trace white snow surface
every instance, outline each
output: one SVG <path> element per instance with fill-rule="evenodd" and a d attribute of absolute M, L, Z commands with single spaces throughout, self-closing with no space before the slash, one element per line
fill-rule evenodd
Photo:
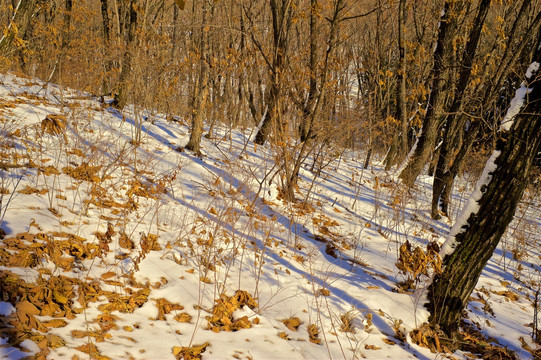
<path fill-rule="evenodd" d="M 440 250 L 440 256 L 443 258 L 448 255 L 452 254 L 457 245 L 456 239 L 456 235 L 465 231 L 468 224 L 468 220 L 472 214 L 476 214 L 479 210 L 479 201 L 483 194 L 482 190 L 484 186 L 488 185 L 492 178 L 492 172 L 496 170 L 497 167 L 495 163 L 496 160 L 501 153 L 500 151 L 494 150 L 491 156 L 487 162 L 481 176 L 477 182 L 475 188 L 469 197 L 467 203 L 461 211 L 450 231 L 447 239 Z"/>
<path fill-rule="evenodd" d="M 396 292 L 397 284 L 408 278 L 395 267 L 400 247 L 406 240 L 424 249 L 429 241 L 444 239 L 449 232 L 449 222 L 429 219 L 431 179 L 421 177 L 413 194 L 404 191 L 393 175 L 386 173 L 378 162 L 363 170 L 364 153 L 346 150 L 322 169 L 319 178 L 309 171 L 313 158 L 300 171 L 298 199 L 304 199 L 314 181 L 305 206 L 289 204 L 278 199 L 279 176 L 268 176 L 277 170 L 272 146 L 256 146 L 249 140 L 251 132 L 220 126 L 210 139 L 202 138 L 203 157 L 175 150 L 188 142 L 189 124 L 181 118 L 171 123 L 164 114 L 147 111 L 142 126 L 142 140 L 138 146 L 131 141 L 136 124 L 131 106 L 119 113 L 86 94 L 46 85 L 38 80 L 0 73 L 0 127 L 2 160 L 24 165 L 31 160 L 34 165 L 2 169 L 2 224 L 7 240 L 44 233 L 56 241 L 66 239 L 54 234 L 70 233 L 84 239 L 83 244 L 105 246 L 99 239 L 111 224 L 114 230 L 101 257 L 79 258 L 64 270 L 44 255 L 33 268 L 7 264 L 7 257 L 0 251 L 0 271 L 13 273 L 28 283 L 60 276 L 85 282 L 97 281 L 102 293 L 63 326 L 50 328 L 46 334 L 59 336 L 66 344 L 50 351 L 48 359 L 90 358 L 83 351 L 90 342 L 101 355 L 114 359 L 174 359 L 173 350 L 208 343 L 202 359 L 440 359 L 446 357 L 414 344 L 408 333 L 428 319 L 425 290 L 431 279 L 420 275 L 417 290 L 404 293 Z M 485 269 L 467 310 L 469 322 L 523 359 L 532 358 L 520 341 L 535 347 L 530 338 L 533 315 L 531 281 L 541 278 L 539 235 L 541 216 L 538 198 L 521 205 L 521 214 Z M 237 290 L 247 291 L 257 302 L 257 308 L 242 307 L 233 313 L 232 320 L 247 318 L 252 327 L 235 331 L 212 331 L 208 319 L 221 293 L 231 297 Z M 111 311 L 114 326 L 104 331 L 99 320 L 113 295 L 129 297 L 146 288 L 149 296 L 131 312 Z M 0 335 L 0 359 L 20 359 L 42 351 L 36 342 L 27 338 L 17 347 Z M 479 189 L 472 191 L 465 179 L 458 179 L 451 212 L 456 215 L 469 196 L 468 212 L 474 211 Z M 67 126 L 57 135 L 42 131 L 41 122 L 49 114 L 64 114 Z M 68 175 L 68 169 L 85 164 L 98 167 L 97 178 L 83 180 Z M 0 302 L 0 315 L 6 318 L 17 315 L 18 303 Z M 157 304 L 164 301 L 184 307 L 161 315 Z M 158 246 L 148 251 L 143 249 L 143 237 L 154 234 Z M 282 321 L 297 316 L 301 322 L 297 330 L 288 328 Z M 309 325 L 317 325 L 319 344 L 310 341 Z M 122 243 L 120 233 L 125 233 L 133 242 L 133 247 Z M 83 330 L 103 337 L 74 336 Z M 493 167 L 486 167 L 482 182 L 487 182 Z M 191 319 L 184 323 L 174 319 L 181 313 Z M 77 295 L 72 298 L 74 308 L 82 308 Z M 469 358 L 470 354 L 455 352 L 453 358 Z M 407 336 L 405 342 L 398 338 L 396 328 Z M 345 318 L 351 331 L 343 331 Z M 52 318 L 36 316 L 42 323 Z M 508 294 L 519 296 L 510 302 Z"/>
<path fill-rule="evenodd" d="M 529 79 L 536 73 L 538 72 L 540 65 L 538 62 L 534 61 L 529 66 L 526 73 L 526 78 Z"/>

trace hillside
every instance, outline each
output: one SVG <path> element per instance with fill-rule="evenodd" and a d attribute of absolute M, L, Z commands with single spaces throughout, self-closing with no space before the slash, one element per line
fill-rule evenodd
<path fill-rule="evenodd" d="M 378 159 L 363 170 L 364 153 L 338 147 L 321 153 L 317 160 L 309 156 L 301 169 L 295 204 L 282 201 L 273 146 L 256 146 L 252 141 L 254 130 L 231 129 L 219 124 L 210 138 L 203 138 L 202 156 L 182 149 L 189 137 L 189 121 L 127 106 L 121 113 L 88 94 L 67 90 L 32 79 L 5 74 L 0 75 L 0 112 L 2 168 L 1 226 L 5 236 L 0 243 L 1 334 L 0 357 L 12 360 L 33 356 L 51 359 L 179 359 L 382 359 L 428 359 L 512 356 L 527 360 L 538 346 L 531 340 L 541 279 L 541 211 L 539 189 L 529 190 L 502 242 L 485 269 L 468 306 L 465 321 L 469 349 L 448 354 L 413 331 L 427 320 L 426 291 L 432 272 L 439 268 L 433 246 L 443 243 L 452 223 L 446 218 L 436 221 L 430 218 L 431 177 L 421 176 L 413 189 L 406 190 L 397 181 L 397 173 L 384 171 Z M 466 172 L 455 187 L 450 218 L 455 219 L 475 184 L 474 176 Z"/>

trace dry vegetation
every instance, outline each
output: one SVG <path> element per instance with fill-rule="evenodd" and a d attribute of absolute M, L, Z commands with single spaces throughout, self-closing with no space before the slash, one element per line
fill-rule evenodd
<path fill-rule="evenodd" d="M 439 328 L 408 322 L 377 307 L 335 306 L 347 290 L 335 287 L 331 266 L 363 273 L 366 290 L 389 291 L 418 300 L 434 275 L 442 273 L 439 245 L 464 204 L 498 138 L 498 126 L 530 55 L 531 35 L 539 30 L 540 3 L 533 1 L 495 1 L 489 11 L 460 112 L 477 133 L 469 141 L 465 130 L 452 152 L 461 165 L 446 216 L 438 222 L 428 217 L 431 190 L 424 181 L 406 189 L 393 173 L 379 168 L 388 153 L 398 145 L 401 120 L 397 114 L 401 74 L 406 80 L 405 109 L 408 147 L 420 132 L 431 88 L 432 56 L 443 1 L 408 1 L 405 30 L 405 69 L 399 68 L 398 1 L 220 1 L 126 0 L 48 1 L 20 0 L 31 5 L 32 18 L 17 28 L 11 27 L 16 1 L 0 3 L 0 23 L 5 29 L 0 45 L 0 81 L 4 88 L 0 101 L 0 219 L 5 227 L 0 244 L 0 301 L 12 304 L 14 311 L 0 314 L 2 346 L 24 349 L 27 339 L 37 344 L 36 358 L 61 356 L 73 348 L 91 359 L 110 359 L 99 345 L 118 341 L 136 347 L 135 335 L 149 329 L 136 322 L 128 324 L 123 316 L 153 309 L 153 321 L 166 323 L 179 336 L 188 336 L 187 346 L 169 345 L 171 355 L 178 359 L 201 359 L 212 350 L 212 342 L 198 341 L 197 332 L 246 332 L 266 324 L 266 317 L 287 300 L 268 278 L 297 276 L 308 288 L 300 293 L 310 310 L 273 319 L 275 338 L 290 342 L 309 342 L 332 354 L 354 359 L 384 347 L 419 345 L 435 352 L 453 352 Z M 495 303 L 513 302 L 531 316 L 531 335 L 520 339 L 524 351 L 538 357 L 541 338 L 538 316 L 540 305 L 539 173 L 534 171 L 522 202 L 491 264 L 497 264 L 502 287 L 476 289 L 470 297 L 469 317 L 462 325 L 462 351 L 488 358 L 513 358 L 517 356 L 489 336 Z M 448 59 L 461 59 L 479 1 L 449 1 L 462 4 Z M 174 302 L 163 293 L 181 279 L 196 285 L 191 303 Z M 150 258 L 180 271 L 175 277 L 145 278 Z M 367 244 L 375 237 L 385 245 L 380 251 L 394 268 L 377 267 Z M 459 70 L 448 63 L 445 103 L 453 102 Z M 379 331 L 383 322 L 391 330 L 371 345 L 364 335 Z M 258 145 L 256 136 L 269 118 L 268 138 Z M 12 230 L 4 220 L 13 212 L 22 214 Z M 145 348 L 137 349 L 129 357 L 145 358 Z M 194 136 L 200 136 L 201 147 L 190 146 Z M 394 159 L 385 163 L 387 170 L 400 163 Z M 428 163 L 437 166 L 439 149 Z M 205 172 L 191 173 L 195 163 Z M 464 142 L 466 156 L 457 159 Z M 449 116 L 443 104 L 440 118 Z M 252 358 L 240 352 L 232 357 Z"/>

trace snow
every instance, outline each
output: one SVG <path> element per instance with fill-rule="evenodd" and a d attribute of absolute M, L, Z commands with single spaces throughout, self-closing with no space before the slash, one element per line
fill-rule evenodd
<path fill-rule="evenodd" d="M 509 131 L 513 123 L 514 118 L 520 111 L 524 105 L 527 94 L 532 90 L 527 87 L 527 85 L 524 81 L 516 91 L 514 97 L 511 101 L 510 106 L 504 118 L 501 123 L 500 127 L 500 131 Z"/>
<path fill-rule="evenodd" d="M 477 183 L 475 188 L 465 206 L 458 217 L 449 234 L 447 240 L 441 248 L 440 253 L 442 258 L 448 255 L 452 254 L 457 245 L 456 239 L 456 235 L 464 231 L 467 227 L 467 222 L 471 215 L 476 214 L 480 208 L 478 203 L 482 196 L 482 190 L 490 181 L 492 177 L 492 172 L 496 171 L 496 160 L 501 152 L 495 149 L 487 162 L 480 178 Z M 505 132 L 510 130 L 513 124 L 514 119 L 520 112 L 525 104 L 526 97 L 531 90 L 525 81 L 517 90 L 503 119 L 500 126 L 500 132 Z M 526 78 L 529 79 L 538 71 L 540 64 L 536 62 L 532 62 L 529 66 L 526 73 Z"/>
<path fill-rule="evenodd" d="M 2 301 L 0 303 L 0 316 L 8 316 L 15 312 L 15 309 L 11 303 Z"/>
<path fill-rule="evenodd" d="M 491 156 L 487 162 L 481 176 L 476 184 L 475 188 L 469 198 L 466 204 L 459 215 L 449 233 L 448 238 L 440 249 L 440 255 L 443 259 L 446 255 L 451 255 L 458 244 L 456 241 L 456 236 L 460 233 L 464 232 L 467 229 L 468 221 L 471 215 L 476 214 L 479 210 L 479 201 L 483 194 L 483 188 L 488 185 L 492 177 L 492 173 L 496 170 L 497 166 L 495 163 L 502 151 L 494 150 Z"/>
<path fill-rule="evenodd" d="M 533 74 L 537 73 L 537 72 L 539 69 L 540 65 L 539 63 L 534 61 L 529 66 L 526 72 L 526 78 L 528 79 L 532 78 Z"/>
<path fill-rule="evenodd" d="M 250 132 L 219 126 L 212 139 L 202 139 L 203 157 L 175 150 L 188 139 L 189 126 L 167 121 L 165 114 L 143 114 L 152 120 L 142 122 L 142 143 L 137 147 L 130 143 L 136 124 L 131 106 L 122 113 L 102 105 L 87 95 L 64 89 L 66 125 L 62 136 L 42 133 L 40 124 L 47 114 L 60 114 L 60 88 L 49 84 L 45 96 L 34 98 L 44 84 L 37 80 L 6 75 L 0 75 L 0 103 L 14 104 L 0 109 L 2 143 L 14 145 L 2 148 L 4 160 L 33 161 L 36 166 L 2 171 L 3 186 L 15 194 L 8 204 L 2 224 L 8 239 L 64 232 L 84 238 L 83 245 L 103 245 L 95 233 L 106 233 L 109 222 L 115 231 L 101 257 L 76 259 L 71 267 L 63 269 L 44 255 L 35 267 L 1 265 L 0 271 L 8 271 L 29 283 L 44 279 L 65 278 L 84 283 L 97 280 L 101 294 L 63 327 L 50 328 L 46 334 L 59 336 L 66 344 L 50 350 L 47 359 L 90 358 L 80 350 L 91 342 L 101 354 L 114 359 L 174 359 L 173 346 L 186 347 L 210 343 L 202 355 L 202 359 L 382 359 L 436 359 L 445 357 L 413 343 L 408 333 L 428 319 L 426 291 L 430 278 L 419 276 L 416 291 L 398 293 L 398 283 L 408 278 L 396 268 L 399 247 L 406 241 L 424 249 L 429 241 L 443 238 L 450 232 L 448 223 L 429 218 L 430 178 L 421 177 L 418 191 L 409 196 L 378 161 L 365 171 L 363 167 L 364 154 L 345 150 L 339 159 L 331 159 L 318 178 L 305 167 L 301 168 L 298 198 L 304 198 L 314 180 L 307 206 L 287 204 L 277 198 L 279 181 L 273 147 L 250 144 Z M 522 348 L 520 338 L 528 339 L 531 329 L 524 325 L 533 320 L 532 295 L 526 287 L 526 278 L 539 277 L 538 238 L 534 235 L 541 224 L 540 206 L 523 207 L 523 221 L 513 223 L 527 241 L 534 243 L 524 261 L 516 260 L 510 250 L 518 240 L 509 234 L 484 271 L 477 290 L 488 289 L 495 316 L 485 314 L 474 300 L 467 309 L 470 321 L 478 323 L 480 330 L 525 358 L 530 355 Z M 222 293 L 230 297 L 238 290 L 246 291 L 259 303 L 257 307 L 240 306 L 232 314 L 231 321 L 247 317 L 252 327 L 235 331 L 211 331 L 208 319 Z M 113 295 L 129 297 L 146 288 L 149 295 L 132 311 L 111 310 L 114 326 L 104 331 L 99 320 Z M 0 336 L 0 358 L 20 359 L 42 351 L 36 342 L 27 338 L 17 347 Z M 84 163 L 98 167 L 99 184 L 69 176 L 62 169 Z M 453 205 L 470 198 L 469 212 L 475 211 L 475 199 L 481 195 L 478 188 L 471 192 L 465 179 L 458 179 Z M 0 316 L 9 317 L 17 313 L 17 303 L 0 302 Z M 144 251 L 142 235 L 155 234 L 159 248 Z M 180 305 L 184 308 L 160 314 L 159 301 Z M 508 290 L 521 294 L 520 300 L 511 301 L 493 292 Z M 310 342 L 308 329 L 311 324 L 317 325 L 320 344 Z M 297 331 L 289 329 L 282 321 L 297 316 L 301 323 Z M 131 195 L 135 181 L 153 196 Z M 521 281 L 509 274 L 520 265 L 526 270 Z M 37 166 L 57 168 L 60 174 L 44 174 Z M 133 249 L 120 241 L 121 231 L 133 241 Z M 73 335 L 83 331 L 102 334 L 103 338 Z M 104 206 L 106 201 L 129 205 L 130 198 L 134 207 Z M 342 331 L 344 317 L 350 319 L 351 332 Z M 488 167 L 483 174 L 484 184 L 489 180 L 492 167 Z M 398 339 L 394 328 L 406 335 L 405 343 Z M 181 314 L 192 320 L 183 323 L 174 319 Z M 72 308 L 84 308 L 75 295 Z M 39 191 L 30 194 L 18 192 L 28 187 Z M 470 355 L 456 351 L 454 358 L 466 358 Z M 50 316 L 35 316 L 40 322 L 50 321 Z M 2 241 L 1 250 L 10 242 Z M 52 241 L 66 240 L 56 236 Z"/>

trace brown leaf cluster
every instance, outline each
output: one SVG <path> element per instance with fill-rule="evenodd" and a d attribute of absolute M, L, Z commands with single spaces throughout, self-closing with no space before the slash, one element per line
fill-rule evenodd
<path fill-rule="evenodd" d="M 411 338 L 414 343 L 423 347 L 429 348 L 433 353 L 440 352 L 451 352 L 446 346 L 442 344 L 440 339 L 445 336 L 442 331 L 434 328 L 434 326 L 427 324 L 423 324 L 420 328 L 413 330 L 410 334 Z"/>
<path fill-rule="evenodd" d="M 141 183 L 139 180 L 134 180 L 130 182 L 130 187 L 126 193 L 127 197 L 131 197 L 134 195 L 147 198 L 156 199 L 155 192 L 156 194 L 156 190 L 151 188 L 149 185 Z"/>
<path fill-rule="evenodd" d="M 321 339 L 319 339 L 319 332 L 317 326 L 314 324 L 310 324 L 308 327 L 309 341 L 316 344 L 321 344 Z"/>
<path fill-rule="evenodd" d="M 43 195 L 47 193 L 49 191 L 46 189 L 39 189 L 26 185 L 25 186 L 23 189 L 16 191 L 19 193 L 29 195 L 38 194 Z"/>
<path fill-rule="evenodd" d="M 220 295 L 220 299 L 216 300 L 216 303 L 212 311 L 212 316 L 207 316 L 206 318 L 209 323 L 209 328 L 215 332 L 224 331 L 237 331 L 244 328 L 250 328 L 252 324 L 246 316 L 236 320 L 233 319 L 233 313 L 237 310 L 244 306 L 248 306 L 251 310 L 255 308 L 259 305 L 257 303 L 248 292 L 241 290 L 237 290 L 235 294 L 230 297 L 224 294 Z"/>
<path fill-rule="evenodd" d="M 85 162 L 75 167 L 69 166 L 64 167 L 62 170 L 63 173 L 77 180 L 86 181 L 96 183 L 100 183 L 101 179 L 98 175 L 99 171 L 101 170 L 102 166 L 92 166 Z"/>
<path fill-rule="evenodd" d="M 98 255 L 97 250 L 99 245 L 86 243 L 85 239 L 73 234 L 62 232 L 54 232 L 50 234 L 40 233 L 36 234 L 24 233 L 18 234 L 12 238 L 5 239 L 0 246 L 0 265 L 11 267 L 28 267 L 33 268 L 40 264 L 41 260 L 49 260 L 63 270 L 70 270 L 75 260 L 91 259 Z M 65 240 L 57 239 L 64 238 Z"/>
<path fill-rule="evenodd" d="M 0 291 L 4 300 L 14 304 L 16 311 L 4 321 L 5 325 L 0 330 L 0 336 L 9 338 L 9 343 L 16 346 L 26 339 L 30 339 L 36 342 L 45 356 L 48 352 L 48 348 L 63 347 L 64 341 L 56 335 L 47 334 L 50 328 L 63 327 L 67 325 L 67 321 L 61 318 L 71 319 L 75 318 L 76 310 L 72 308 L 73 300 L 76 295 L 74 286 L 78 283 L 78 280 L 60 276 L 52 276 L 48 279 L 39 278 L 36 283 L 30 284 L 26 282 L 18 276 L 8 271 L 1 271 L 0 276 Z M 46 321 L 40 321 L 36 316 L 48 316 L 54 319 Z"/>
<path fill-rule="evenodd" d="M 282 320 L 282 322 L 289 330 L 294 331 L 298 331 L 298 328 L 301 324 L 300 318 L 298 317 L 293 317 L 286 319 Z"/>
<path fill-rule="evenodd" d="M 59 114 L 49 114 L 41 123 L 41 128 L 42 132 L 52 135 L 59 135 L 63 133 L 65 129 L 66 125 L 66 116 Z"/>
<path fill-rule="evenodd" d="M 426 252 L 420 247 L 416 247 L 413 250 L 411 243 L 407 241 L 403 244 L 402 244 L 399 250 L 399 256 L 398 260 L 395 264 L 396 267 L 409 277 L 410 280 L 417 281 L 421 275 L 429 276 L 429 271 L 431 270 L 436 273 L 441 273 L 442 269 L 442 262 L 438 252 L 437 244 L 433 243 L 428 244 Z"/>
<path fill-rule="evenodd" d="M 158 242 L 158 236 L 155 234 L 146 234 L 142 233 L 141 235 L 140 244 L 143 254 L 147 254 L 151 251 L 157 251 L 161 250 L 161 247 Z"/>
<path fill-rule="evenodd" d="M 142 307 L 148 300 L 148 296 L 151 290 L 147 288 L 143 288 L 129 295 L 122 295 L 115 293 L 106 293 L 109 303 L 100 305 L 98 308 L 101 312 L 105 313 L 109 313 L 114 311 L 118 311 L 124 313 L 132 313 L 136 309 Z"/>
<path fill-rule="evenodd" d="M 164 298 L 160 298 L 160 299 L 155 300 L 159 313 L 157 319 L 158 320 L 166 320 L 165 314 L 169 314 L 173 311 L 181 310 L 185 309 L 183 305 L 170 303 L 169 301 Z"/>

